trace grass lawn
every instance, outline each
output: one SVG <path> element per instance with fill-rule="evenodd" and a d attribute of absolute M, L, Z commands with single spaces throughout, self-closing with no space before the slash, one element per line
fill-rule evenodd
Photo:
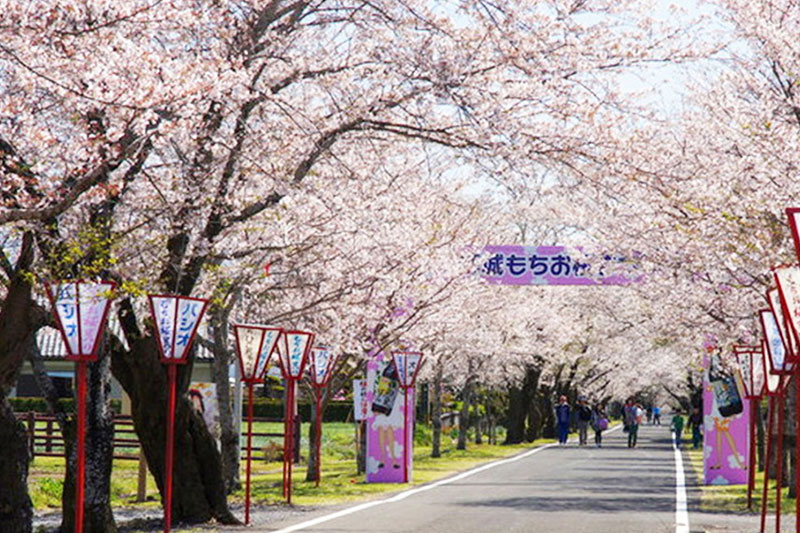
<path fill-rule="evenodd" d="M 302 464 L 293 467 L 293 503 L 301 505 L 333 504 L 359 500 L 405 488 L 403 484 L 367 484 L 363 475 L 356 474 L 354 425 L 344 423 L 326 423 L 323 428 L 322 453 L 322 481 L 319 487 L 305 480 L 309 425 L 303 423 L 301 445 Z M 409 486 L 437 480 L 491 460 L 499 459 L 554 440 L 542 440 L 529 444 L 507 446 L 477 445 L 470 441 L 465 451 L 456 450 L 455 434 L 442 434 L 442 458 L 431 459 L 431 429 L 419 425 L 415 439 L 413 479 Z M 282 495 L 282 461 L 265 461 L 263 449 L 271 441 L 282 445 L 282 438 L 255 437 L 253 442 L 254 456 L 252 467 L 251 501 L 257 505 L 281 504 L 285 501 Z M 30 468 L 29 487 L 36 511 L 59 510 L 64 471 L 64 460 L 60 458 L 36 457 Z M 147 472 L 146 502 L 137 504 L 138 461 L 114 460 L 112 476 L 112 506 L 119 507 L 160 508 L 160 499 L 153 477 Z M 253 428 L 254 433 L 282 432 L 282 423 L 256 423 Z M 230 503 L 242 503 L 244 499 L 244 488 L 229 496 Z M 244 482 L 244 461 L 242 461 L 242 482 Z M 501 432 L 498 441 L 505 437 Z"/>
<path fill-rule="evenodd" d="M 691 444 L 685 441 L 684 446 L 687 451 L 697 484 L 701 492 L 700 507 L 702 511 L 713 512 L 747 512 L 747 485 L 715 486 L 708 486 L 704 485 L 702 449 L 695 450 L 690 448 Z M 764 473 L 757 471 L 753 496 L 753 513 L 760 513 L 763 488 Z M 795 498 L 788 498 L 789 486 L 784 486 L 782 490 L 781 507 L 782 514 L 795 510 Z M 768 509 L 771 511 L 775 509 L 776 497 L 776 480 L 770 480 L 768 495 Z"/>

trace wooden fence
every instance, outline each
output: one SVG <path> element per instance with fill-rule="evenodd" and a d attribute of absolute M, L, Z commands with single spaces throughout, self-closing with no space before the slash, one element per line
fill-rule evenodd
<path fill-rule="evenodd" d="M 32 457 L 63 457 L 65 452 L 63 437 L 55 417 L 48 414 L 34 412 L 16 413 L 17 419 L 25 424 L 28 437 L 28 445 Z M 130 415 L 115 415 L 113 420 L 114 430 L 113 444 L 114 450 L 114 459 L 127 460 L 139 460 L 140 444 Z M 283 438 L 284 434 L 276 432 L 253 432 L 254 449 L 259 450 L 258 442 L 272 438 Z M 299 425 L 300 421 L 299 417 L 295 419 L 297 425 L 294 432 L 295 438 L 295 449 L 299 461 L 299 453 L 301 433 Z M 254 418 L 253 422 L 272 422 L 283 423 L 282 419 Z M 243 433 L 242 444 L 242 451 L 245 451 L 246 440 Z"/>

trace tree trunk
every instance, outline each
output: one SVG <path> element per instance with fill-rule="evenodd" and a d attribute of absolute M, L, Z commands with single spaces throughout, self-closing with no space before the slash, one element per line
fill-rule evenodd
<path fill-rule="evenodd" d="M 528 442 L 533 442 L 541 435 L 542 419 L 540 407 L 537 403 L 539 380 L 542 371 L 538 367 L 531 365 L 527 365 L 523 389 L 523 397 L 525 401 L 527 426 L 526 424 L 525 439 Z"/>
<path fill-rule="evenodd" d="M 476 414 L 474 428 L 475 426 L 475 445 L 479 445 L 483 443 L 482 433 L 483 425 L 483 418 L 480 414 Z"/>
<path fill-rule="evenodd" d="M 506 436 L 504 443 L 505 445 L 523 443 L 525 431 L 525 410 L 523 407 L 523 394 L 521 388 L 514 386 L 510 386 L 508 393 L 508 424 Z"/>
<path fill-rule="evenodd" d="M 213 518 L 224 524 L 240 524 L 227 507 L 225 480 L 222 473 L 222 459 L 213 437 L 208 430 L 201 415 L 192 406 L 186 395 L 191 374 L 193 354 L 187 365 L 178 365 L 177 394 L 175 415 L 172 517 L 174 522 L 197 523 L 206 522 Z M 166 367 L 159 362 L 157 346 L 152 336 L 138 336 L 132 333 L 136 326 L 130 322 L 133 311 L 124 301 L 120 308 L 120 316 L 130 347 L 130 351 L 114 350 L 112 362 L 112 371 L 131 399 L 132 415 L 137 433 L 150 470 L 163 497 L 165 493 L 165 447 L 169 391 Z"/>
<path fill-rule="evenodd" d="M 89 364 L 86 439 L 84 506 L 84 532 L 113 533 L 117 531 L 111 504 L 111 476 L 113 456 L 113 414 L 110 407 L 110 359 L 101 354 L 97 362 Z M 77 411 L 63 429 L 65 448 L 68 458 L 62 497 L 62 521 L 60 529 L 61 533 L 70 533 L 74 531 L 75 521 L 75 511 L 77 454 Z"/>
<path fill-rule="evenodd" d="M 24 424 L 18 422 L 4 393 L 0 390 L 0 440 L 3 444 L 0 456 L 0 531 L 11 533 L 30 533 L 32 529 L 33 510 L 27 487 L 27 477 L 30 458 L 29 454 L 27 433 Z"/>
<path fill-rule="evenodd" d="M 30 279 L 22 274 L 29 270 L 34 258 L 33 233 L 25 232 L 20 253 L 0 310 L 0 441 L 2 448 L 0 455 L 0 531 L 14 533 L 31 531 L 33 510 L 27 487 L 27 477 L 30 460 L 27 435 L 24 426 L 17 421 L 7 399 L 8 392 L 16 383 L 30 345 L 34 340 L 37 329 L 46 323 L 50 314 L 32 300 Z"/>
<path fill-rule="evenodd" d="M 229 377 L 229 368 L 232 357 L 228 345 L 228 318 L 225 310 L 214 309 L 210 315 L 213 326 L 214 348 L 214 360 L 212 366 L 212 378 L 216 386 L 216 390 L 220 427 L 220 441 L 222 468 L 222 474 L 224 479 L 226 495 L 241 488 L 240 469 L 240 437 L 241 429 L 238 424 L 240 413 L 234 414 Z"/>
<path fill-rule="evenodd" d="M 436 370 L 434 375 L 433 384 L 432 422 L 433 433 L 432 436 L 432 446 L 431 457 L 436 458 L 441 457 L 442 412 L 442 369 L 441 364 L 437 364 Z"/>
<path fill-rule="evenodd" d="M 459 431 L 457 445 L 457 450 L 466 450 L 467 437 L 468 429 L 470 424 L 469 415 L 473 383 L 471 377 L 466 380 L 462 393 L 462 406 L 459 418 Z"/>
<path fill-rule="evenodd" d="M 313 400 L 311 403 L 311 417 L 309 425 L 308 441 L 309 445 L 308 458 L 308 464 L 306 472 L 306 482 L 317 481 L 317 463 L 319 460 L 317 453 L 317 418 L 316 395 L 316 390 L 312 391 Z M 324 414 L 326 394 L 323 397 L 320 411 Z"/>

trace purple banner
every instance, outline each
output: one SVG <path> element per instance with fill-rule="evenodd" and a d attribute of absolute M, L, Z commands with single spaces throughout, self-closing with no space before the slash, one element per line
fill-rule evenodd
<path fill-rule="evenodd" d="M 747 465 L 748 465 L 749 439 L 748 423 L 749 417 L 749 403 L 744 399 L 743 388 L 734 375 L 723 372 L 715 355 L 710 359 L 705 357 L 704 362 L 703 410 L 704 416 L 704 480 L 706 485 L 721 485 L 746 484 L 748 480 Z"/>
<path fill-rule="evenodd" d="M 481 276 L 491 284 L 514 285 L 624 285 L 641 282 L 644 278 L 637 257 L 627 257 L 617 254 L 591 254 L 579 248 L 568 248 L 561 246 L 543 246 L 493 245 L 483 248 L 486 256 L 481 269 Z"/>

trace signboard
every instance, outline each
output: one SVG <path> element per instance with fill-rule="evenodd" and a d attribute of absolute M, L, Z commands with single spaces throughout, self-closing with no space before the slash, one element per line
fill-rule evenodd
<path fill-rule="evenodd" d="M 311 352 L 311 374 L 312 382 L 317 386 L 325 386 L 329 378 L 335 362 L 331 349 L 326 346 L 315 346 Z"/>
<path fill-rule="evenodd" d="M 777 284 L 780 306 L 783 312 L 783 317 L 785 321 L 783 325 L 789 334 L 783 339 L 786 346 L 791 347 L 797 347 L 800 339 L 798 335 L 798 326 L 800 326 L 800 267 L 796 266 L 781 266 L 773 269 L 774 276 Z M 792 358 L 793 354 L 791 349 L 786 352 L 787 358 Z"/>
<path fill-rule="evenodd" d="M 185 362 L 198 325 L 204 313 L 208 300 L 180 296 L 164 295 L 149 295 L 150 304 L 156 327 L 156 334 L 163 362 Z"/>
<path fill-rule="evenodd" d="M 491 245 L 484 248 L 486 256 L 481 269 L 481 276 L 491 284 L 514 285 L 625 285 L 642 281 L 644 277 L 640 269 L 638 258 L 613 254 L 591 254 L 579 248 L 568 249 L 562 246 L 549 246 Z"/>
<path fill-rule="evenodd" d="M 369 404 L 367 401 L 367 379 L 357 379 L 352 381 L 353 391 L 354 413 L 354 420 L 358 421 L 362 421 L 367 419 L 370 413 Z"/>
<path fill-rule="evenodd" d="M 743 385 L 737 380 L 738 372 L 733 375 L 724 372 L 719 363 L 718 356 L 715 354 L 704 359 L 703 408 L 704 418 L 704 446 L 703 450 L 704 468 L 704 481 L 706 485 L 721 485 L 746 484 L 748 480 L 747 466 L 749 462 L 748 454 L 750 449 L 748 425 L 749 415 L 749 402 L 744 401 Z"/>
<path fill-rule="evenodd" d="M 306 363 L 307 357 L 308 349 L 313 341 L 313 334 L 300 331 L 286 331 L 284 334 L 284 342 L 279 351 L 279 358 L 285 377 L 296 379 L 300 378 Z"/>
<path fill-rule="evenodd" d="M 234 332 L 237 345 L 242 376 L 245 381 L 257 380 L 263 380 L 265 371 L 281 332 L 281 328 L 247 324 L 234 324 Z"/>
<path fill-rule="evenodd" d="M 767 350 L 766 356 L 768 357 L 770 373 L 787 373 L 791 372 L 792 366 L 786 360 L 786 351 L 782 333 L 774 314 L 771 310 L 764 309 L 759 311 L 760 318 L 764 334 L 764 338 Z"/>
<path fill-rule="evenodd" d="M 116 286 L 113 282 L 64 282 L 47 286 L 63 339 L 69 354 L 67 359 L 74 359 L 95 360 L 98 343 L 105 323 L 110 302 L 107 294 Z"/>
<path fill-rule="evenodd" d="M 405 434 L 409 441 L 413 434 L 413 416 L 406 417 L 404 413 L 404 400 L 396 368 L 389 355 L 378 352 L 368 361 L 367 388 L 367 402 L 370 408 L 368 420 L 366 467 L 366 478 L 368 482 L 403 483 L 405 478 L 403 463 L 405 446 L 410 446 L 410 442 L 403 442 Z M 409 406 L 413 406 L 415 398 L 413 388 L 409 393 Z M 413 460 L 412 454 L 408 454 L 409 460 L 409 477 Z M 404 421 L 408 422 L 411 427 L 404 431 Z"/>

